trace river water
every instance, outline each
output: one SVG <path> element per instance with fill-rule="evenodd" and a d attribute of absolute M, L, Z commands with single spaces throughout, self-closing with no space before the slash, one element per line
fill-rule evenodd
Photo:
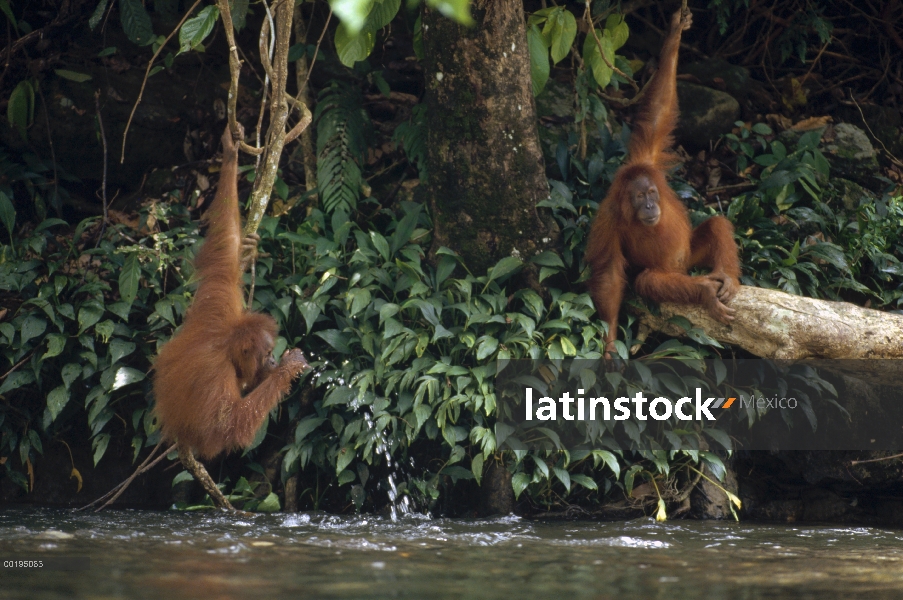
<path fill-rule="evenodd" d="M 538 522 L 512 517 L 483 520 L 433 519 L 408 515 L 395 523 L 383 517 L 312 514 L 233 516 L 224 514 L 132 511 L 111 511 L 95 514 L 43 509 L 0 508 L 0 560 L 37 560 L 62 557 L 88 557 L 88 570 L 63 571 L 0 568 L 0 597 L 32 600 L 84 598 L 185 599 L 380 598 L 494 598 L 513 600 L 522 598 L 609 599 L 629 597 L 678 599 L 839 598 L 903 598 L 903 532 L 872 528 L 679 521 L 657 523 L 648 518 L 626 522 Z"/>

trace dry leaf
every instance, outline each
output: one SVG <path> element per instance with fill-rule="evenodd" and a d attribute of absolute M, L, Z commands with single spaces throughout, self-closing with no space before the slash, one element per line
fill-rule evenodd
<path fill-rule="evenodd" d="M 826 126 L 832 121 L 832 117 L 828 115 L 824 116 L 812 117 L 802 120 L 790 127 L 791 131 L 803 132 L 818 129 Z"/>

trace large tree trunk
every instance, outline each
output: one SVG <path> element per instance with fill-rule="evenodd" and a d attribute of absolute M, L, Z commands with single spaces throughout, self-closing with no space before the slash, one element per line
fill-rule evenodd
<path fill-rule="evenodd" d="M 652 329 L 673 336 L 685 335 L 685 330 L 667 321 L 675 316 L 682 316 L 720 342 L 738 346 L 761 358 L 794 360 L 811 358 L 832 359 L 903 359 L 903 316 L 860 307 L 849 303 L 818 300 L 767 289 L 743 286 L 729 305 L 736 310 L 736 319 L 728 326 L 711 318 L 703 307 L 668 303 L 661 304 L 659 317 L 645 312 L 640 319 L 640 340 Z M 847 362 L 854 371 L 852 376 L 866 376 L 870 382 L 892 385 L 903 384 L 903 360 L 868 361 Z M 835 368 L 844 370 L 843 365 L 837 361 Z"/>
<path fill-rule="evenodd" d="M 549 195 L 537 129 L 522 0 L 477 0 L 473 5 L 474 27 L 460 26 L 435 10 L 424 9 L 423 40 L 425 57 L 426 99 L 428 111 L 428 153 L 429 193 L 435 218 L 434 250 L 445 245 L 459 252 L 473 273 L 481 273 L 504 256 L 513 255 L 527 259 L 552 240 L 551 227 L 539 218 L 535 205 Z"/>

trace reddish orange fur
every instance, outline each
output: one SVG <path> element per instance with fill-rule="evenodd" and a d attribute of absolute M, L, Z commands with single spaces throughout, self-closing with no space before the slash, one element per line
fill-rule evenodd
<path fill-rule="evenodd" d="M 630 141 L 628 159 L 618 172 L 592 224 L 585 259 L 591 270 L 589 288 L 598 312 L 610 327 L 606 340 L 606 355 L 614 350 L 619 309 L 627 281 L 627 269 L 640 271 L 634 283 L 638 294 L 655 301 L 702 304 L 719 320 L 729 321 L 734 313 L 722 302 L 729 302 L 737 291 L 740 268 L 737 246 L 733 238 L 733 227 L 727 219 L 716 215 L 692 231 L 686 208 L 667 184 L 665 172 L 675 164 L 675 156 L 669 150 L 673 142 L 672 135 L 678 116 L 676 85 L 677 58 L 682 30 L 689 27 L 690 17 L 677 13 L 672 20 L 671 31 L 662 48 L 659 69 L 649 84 L 642 109 Z M 657 224 L 648 227 L 639 220 L 628 191 L 630 185 L 644 176 L 657 188 L 661 215 Z M 688 277 L 688 269 L 696 265 L 712 269 L 710 276 Z"/>
<path fill-rule="evenodd" d="M 207 237 L 195 260 L 196 275 L 199 282 L 194 301 L 181 328 L 161 350 L 154 364 L 154 394 L 164 439 L 177 441 L 203 458 L 211 458 L 225 451 L 249 446 L 266 417 L 290 389 L 292 380 L 308 366 L 300 350 L 294 349 L 284 355 L 279 365 L 270 357 L 278 332 L 277 324 L 270 316 L 245 310 L 241 288 L 240 250 L 241 246 L 237 185 L 238 149 L 227 129 L 223 137 L 224 150 L 220 180 L 215 198 L 205 217 L 209 225 Z"/>

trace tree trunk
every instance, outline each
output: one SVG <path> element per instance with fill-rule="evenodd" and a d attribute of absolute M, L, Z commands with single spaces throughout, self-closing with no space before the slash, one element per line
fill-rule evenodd
<path fill-rule="evenodd" d="M 794 360 L 810 358 L 835 359 L 903 359 L 903 316 L 860 307 L 850 303 L 819 300 L 767 289 L 742 286 L 729 306 L 736 310 L 736 319 L 728 326 L 711 318 L 703 307 L 668 303 L 660 304 L 660 316 L 645 313 L 641 315 L 639 339 L 644 339 L 650 330 L 660 331 L 668 335 L 683 336 L 685 330 L 667 321 L 675 316 L 683 316 L 719 342 L 738 346 L 761 358 Z M 870 382 L 891 385 L 903 383 L 903 361 L 885 360 L 865 361 L 848 361 L 854 376 L 866 376 Z M 834 367 L 843 371 L 843 362 L 836 362 Z"/>
<path fill-rule="evenodd" d="M 541 220 L 535 205 L 549 195 L 537 129 L 522 0 L 477 0 L 473 5 L 474 27 L 460 26 L 437 11 L 425 9 L 423 19 L 428 137 L 429 193 L 435 220 L 434 251 L 444 245 L 459 252 L 470 270 L 478 275 L 503 257 L 512 255 L 527 259 L 553 240 L 552 227 Z"/>

